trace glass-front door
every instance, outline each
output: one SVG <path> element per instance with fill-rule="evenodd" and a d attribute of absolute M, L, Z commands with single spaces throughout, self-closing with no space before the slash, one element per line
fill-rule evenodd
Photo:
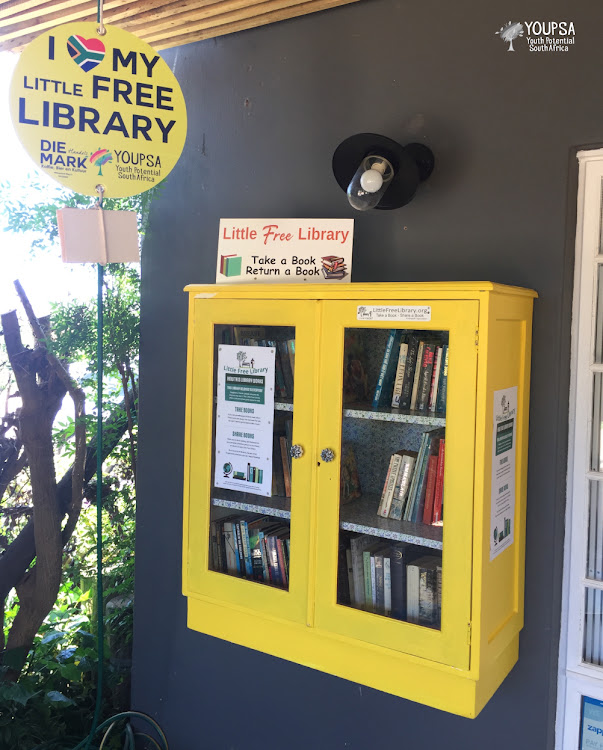
<path fill-rule="evenodd" d="M 192 362 L 193 398 L 191 433 L 190 522 L 188 531 L 193 563 L 188 573 L 191 586 L 206 595 L 281 617 L 304 620 L 307 613 L 308 559 L 311 470 L 309 445 L 312 438 L 315 302 L 289 300 L 284 306 L 275 301 L 245 301 L 243 315 L 240 303 L 223 300 L 196 300 L 194 353 Z"/>
<path fill-rule="evenodd" d="M 478 304 L 474 302 L 438 302 L 415 304 L 411 301 L 396 304 L 339 302 L 324 302 L 323 320 L 329 329 L 322 332 L 319 442 L 322 453 L 318 474 L 320 509 L 326 514 L 318 531 L 318 591 L 316 624 L 351 636 L 467 669 L 468 665 L 468 629 L 470 617 L 471 557 L 467 541 L 472 535 L 473 468 L 476 368 L 475 326 Z"/>

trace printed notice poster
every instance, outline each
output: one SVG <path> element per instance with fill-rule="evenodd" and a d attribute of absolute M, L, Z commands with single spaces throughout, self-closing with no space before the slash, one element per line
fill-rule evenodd
<path fill-rule="evenodd" d="M 490 561 L 494 559 L 504 550 L 513 544 L 514 538 L 515 494 L 516 436 L 517 412 L 517 386 L 494 392 L 491 497 L 491 516 Z"/>
<path fill-rule="evenodd" d="M 218 350 L 215 477 L 215 486 L 265 496 L 271 496 L 275 361 L 275 348 L 239 345 L 219 345 Z"/>
<path fill-rule="evenodd" d="M 216 283 L 285 283 L 290 282 L 335 283 L 351 281 L 354 219 L 220 219 L 216 274 Z"/>
<path fill-rule="evenodd" d="M 581 738 L 578 750 L 603 750 L 603 701 L 584 696 L 582 707 Z"/>

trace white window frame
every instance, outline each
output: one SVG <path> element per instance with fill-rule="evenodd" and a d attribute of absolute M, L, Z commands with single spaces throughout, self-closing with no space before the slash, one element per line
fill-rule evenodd
<path fill-rule="evenodd" d="M 603 149 L 578 151 L 579 170 L 575 259 L 574 291 L 572 317 L 566 528 L 564 555 L 563 589 L 556 729 L 556 750 L 578 750 L 582 695 L 603 700 L 603 667 L 585 663 L 582 658 L 583 654 L 585 593 L 587 587 L 603 590 L 603 583 L 586 578 L 586 553 L 588 541 L 589 485 L 590 480 L 603 480 L 603 472 L 590 471 L 593 388 L 593 372 L 603 372 L 603 365 L 593 365 L 597 295 L 598 267 L 603 264 L 603 248 L 601 244 L 603 165 Z"/>

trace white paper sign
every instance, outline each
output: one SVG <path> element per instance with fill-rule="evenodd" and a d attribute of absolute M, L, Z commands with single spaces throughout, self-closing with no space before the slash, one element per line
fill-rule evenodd
<path fill-rule="evenodd" d="M 216 277 L 216 283 L 224 283 L 351 282 L 352 265 L 353 219 L 221 219 L 220 223 Z"/>
<path fill-rule="evenodd" d="M 491 561 L 514 542 L 515 504 L 516 431 L 517 427 L 517 386 L 494 392 L 492 459 L 491 495 L 491 512 L 490 557 Z"/>
<path fill-rule="evenodd" d="M 426 322 L 431 320 L 431 306 L 426 305 L 418 306 L 414 305 L 410 306 L 393 305 L 369 306 L 357 306 L 357 320 L 378 321 L 376 320 L 403 321 L 414 322 L 419 321 Z"/>
<path fill-rule="evenodd" d="M 260 495 L 271 496 L 274 399 L 275 349 L 268 347 L 237 345 L 220 345 L 218 349 L 216 431 L 215 486 Z"/>

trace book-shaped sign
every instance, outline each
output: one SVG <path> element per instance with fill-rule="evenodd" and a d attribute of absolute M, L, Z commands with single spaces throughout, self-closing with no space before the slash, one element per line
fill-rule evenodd
<path fill-rule="evenodd" d="M 220 223 L 216 275 L 216 283 L 226 283 L 351 282 L 353 233 L 353 219 L 222 219 Z"/>
<path fill-rule="evenodd" d="M 105 211 L 100 209 L 90 209 L 64 208 L 57 211 L 58 228 L 63 262 L 97 263 L 102 264 L 118 262 L 139 262 L 139 251 L 137 217 L 134 211 Z"/>

